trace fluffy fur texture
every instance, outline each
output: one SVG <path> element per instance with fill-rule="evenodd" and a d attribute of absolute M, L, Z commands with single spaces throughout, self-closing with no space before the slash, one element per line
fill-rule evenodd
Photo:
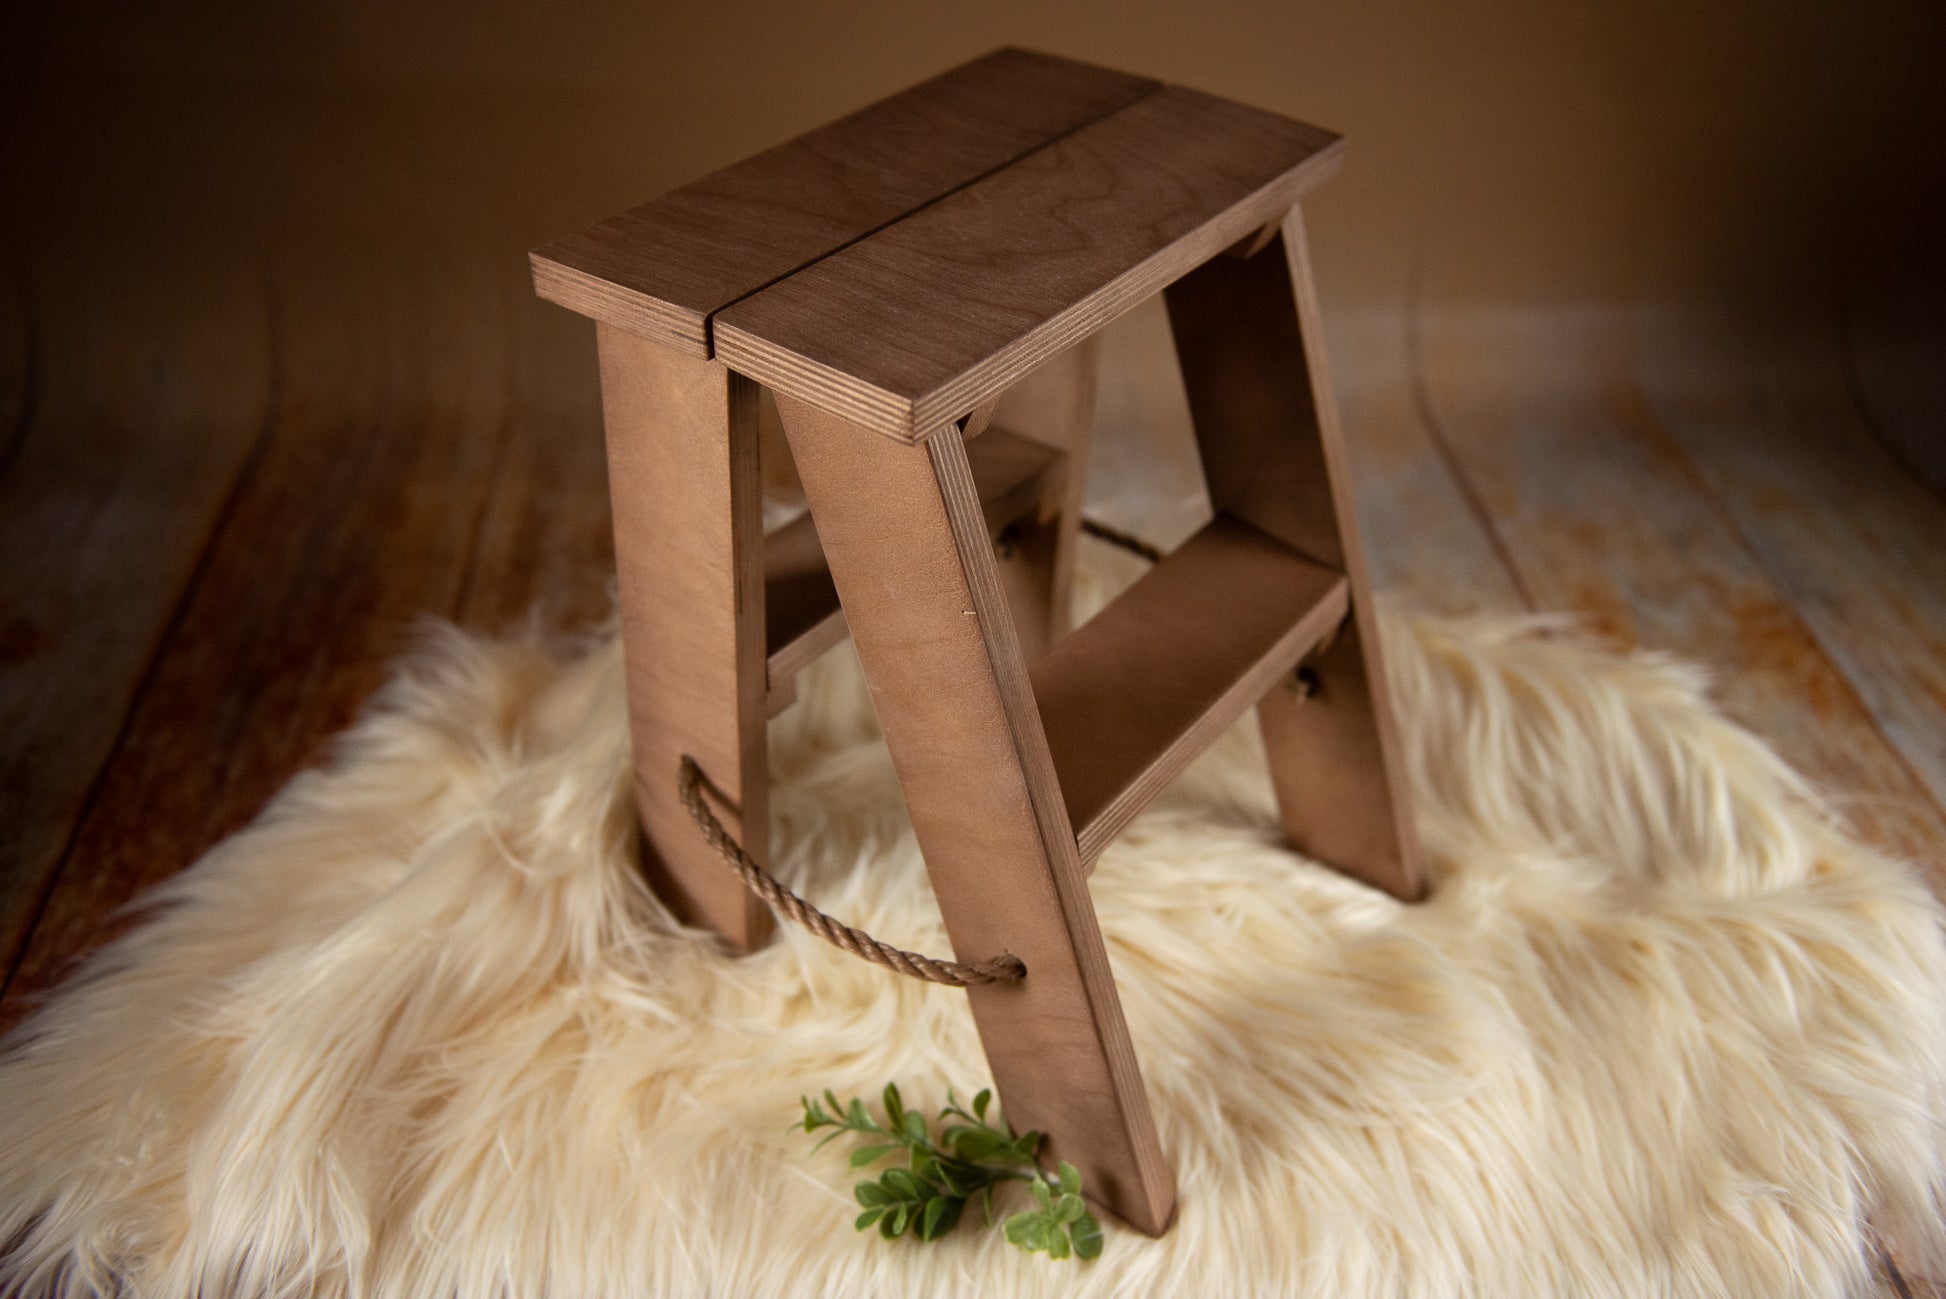
<path fill-rule="evenodd" d="M 1253 729 L 1230 734 L 1107 852 L 1092 886 L 1183 1207 L 1172 1235 L 1154 1242 L 1113 1226 L 1099 1262 L 1053 1264 L 969 1228 L 933 1247 L 855 1235 L 844 1161 L 787 1129 L 803 1091 L 870 1094 L 892 1078 L 920 1103 L 979 1088 L 985 1067 L 961 993 L 898 979 L 795 932 L 745 960 L 669 923 L 631 869 L 622 683 L 612 640 L 570 657 L 441 632 L 408 664 L 325 769 L 298 778 L 257 823 L 157 892 L 145 925 L 102 954 L 27 1027 L 0 1068 L 0 1239 L 12 1239 L 0 1290 L 141 1295 L 608 1296 L 798 1295 L 1831 1296 L 1872 1292 L 1868 1214 L 1913 1254 L 1937 1242 L 1946 1095 L 1946 957 L 1937 907 L 1911 873 L 1847 839 L 1766 746 L 1712 712 L 1696 672 L 1650 656 L 1616 657 L 1533 621 L 1391 621 L 1388 645 L 1420 823 L 1437 877 L 1431 901 L 1406 908 L 1281 849 Z M 941 928 L 856 669 L 836 654 L 772 733 L 778 872 L 824 906 L 896 942 L 943 951 Z"/>

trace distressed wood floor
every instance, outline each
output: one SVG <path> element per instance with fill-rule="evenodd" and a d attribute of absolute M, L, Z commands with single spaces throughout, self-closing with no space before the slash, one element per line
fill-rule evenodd
<path fill-rule="evenodd" d="M 532 300 L 521 250 L 573 222 L 532 217 L 475 228 L 399 214 L 400 178 L 389 178 L 392 207 L 364 222 L 359 194 L 285 178 L 264 190 L 327 211 L 304 240 L 237 237 L 284 227 L 276 202 L 240 202 L 214 224 L 192 205 L 156 212 L 141 227 L 94 213 L 85 187 L 21 238 L 0 277 L 0 1027 L 9 1025 L 117 926 L 115 910 L 240 826 L 349 719 L 425 616 L 497 630 L 531 615 L 565 626 L 600 618 L 612 565 L 591 334 L 584 323 Z M 1333 316 L 1333 343 L 1368 546 L 1379 582 L 1431 607 L 1573 610 L 1613 637 L 1706 663 L 1726 705 L 1835 796 L 1863 833 L 1946 883 L 1946 518 L 1933 393 L 1903 387 L 1913 371 L 1875 368 L 1851 330 L 1636 310 L 1438 310 L 1405 306 Z M 1097 501 L 1107 518 L 1168 532 L 1197 489 L 1169 435 L 1183 416 L 1160 312 L 1145 309 L 1116 327 L 1106 348 Z M 215 101 L 183 107 L 218 134 L 274 133 L 280 125 L 224 120 Z M 491 192 L 470 170 L 446 191 Z"/>

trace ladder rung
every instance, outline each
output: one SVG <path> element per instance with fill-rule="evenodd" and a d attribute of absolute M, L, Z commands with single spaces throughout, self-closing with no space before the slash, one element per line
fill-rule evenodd
<path fill-rule="evenodd" d="M 774 715 L 794 699 L 792 683 L 797 672 L 848 635 L 844 618 L 811 516 L 806 512 L 765 537 L 765 615 L 769 712 Z M 1053 499 L 1065 454 L 998 425 L 991 425 L 967 443 L 967 453 L 991 536 Z"/>
<path fill-rule="evenodd" d="M 1173 778 L 1340 623 L 1349 608 L 1347 580 L 1248 524 L 1221 514 L 1093 618 L 1065 638 L 1031 669 L 1031 679 L 1082 861 L 1090 867 L 1106 845 Z"/>

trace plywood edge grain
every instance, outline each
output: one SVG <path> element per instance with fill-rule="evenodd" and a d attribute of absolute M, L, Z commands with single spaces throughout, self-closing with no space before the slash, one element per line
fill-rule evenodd
<path fill-rule="evenodd" d="M 619 284 L 572 263 L 573 252 L 548 246 L 528 254 L 536 294 L 543 299 L 587 317 L 662 344 L 685 355 L 705 360 L 711 356 L 707 313 L 669 302 L 643 291 Z"/>

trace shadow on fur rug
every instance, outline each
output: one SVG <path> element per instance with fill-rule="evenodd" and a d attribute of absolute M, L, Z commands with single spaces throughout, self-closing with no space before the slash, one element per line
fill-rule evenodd
<path fill-rule="evenodd" d="M 937 1245 L 855 1234 L 845 1161 L 788 1129 L 805 1091 L 872 1095 L 891 1078 L 918 1104 L 983 1086 L 984 1063 L 962 995 L 870 968 L 798 931 L 743 961 L 667 921 L 631 869 L 624 709 L 613 641 L 568 656 L 446 632 L 431 637 L 322 770 L 298 778 L 258 822 L 157 893 L 150 916 L 24 1026 L 0 1069 L 0 1239 L 11 1239 L 0 1291 L 183 1296 L 866 1296 L 870 1295 L 1829 1296 L 1875 1293 L 1868 1215 L 1918 1263 L 1937 1259 L 1946 1097 L 1946 961 L 1938 908 L 1911 873 L 1846 839 L 1766 746 L 1711 712 L 1695 672 L 1649 656 L 1615 657 L 1526 621 L 1391 620 L 1388 645 L 1418 814 L 1436 877 L 1431 901 L 1408 908 L 1281 850 L 1253 730 L 1233 731 L 1108 851 L 1091 883 L 1182 1204 L 1173 1234 L 1154 1242 L 1109 1223 L 1105 1255 L 1089 1265 L 1024 1255 L 973 1222 Z M 944 951 L 944 937 L 855 666 L 836 654 L 772 731 L 778 874 L 829 910 L 902 945 Z"/>

